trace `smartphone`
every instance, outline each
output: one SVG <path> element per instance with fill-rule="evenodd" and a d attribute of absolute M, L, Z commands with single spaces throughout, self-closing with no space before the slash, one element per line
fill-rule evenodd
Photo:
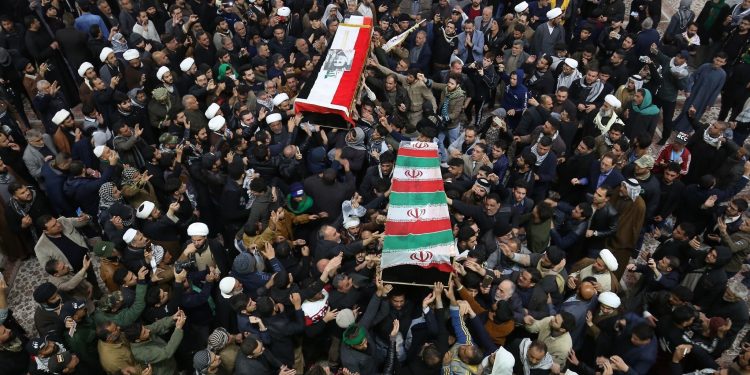
<path fill-rule="evenodd" d="M 82 209 L 79 206 L 76 210 L 76 212 L 77 216 L 81 216 L 83 213 Z"/>
<path fill-rule="evenodd" d="M 489 275 L 485 275 L 481 283 L 481 287 L 484 288 L 485 288 L 489 287 L 492 283 L 494 279 L 490 276 Z"/>

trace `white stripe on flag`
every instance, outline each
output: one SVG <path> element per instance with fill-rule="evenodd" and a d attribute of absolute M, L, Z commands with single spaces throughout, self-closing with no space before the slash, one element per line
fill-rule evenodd
<path fill-rule="evenodd" d="M 444 205 L 432 205 L 419 207 L 409 206 L 389 206 L 387 218 L 390 221 L 407 222 L 420 220 L 423 221 L 429 221 L 441 219 L 449 219 L 449 211 L 447 205 L 443 204 Z"/>
<path fill-rule="evenodd" d="M 442 180 L 442 176 L 440 168 L 410 168 L 398 166 L 394 167 L 393 178 L 394 180 L 413 181 L 421 181 L 438 180 Z"/>
<path fill-rule="evenodd" d="M 400 144 L 399 149 L 404 148 L 419 150 L 438 150 L 437 143 L 433 142 L 410 141 L 401 141 Z"/>
<path fill-rule="evenodd" d="M 456 247 L 454 243 L 444 244 L 431 247 L 426 247 L 417 251 L 407 250 L 392 250 L 384 251 L 381 260 L 381 267 L 385 268 L 402 265 L 412 265 L 427 266 L 440 263 L 447 264 L 451 264 L 451 257 L 457 255 Z"/>
<path fill-rule="evenodd" d="M 313 87 L 306 101 L 313 104 L 317 104 L 326 106 L 330 106 L 338 89 L 344 70 L 331 71 L 321 68 Z M 366 53 L 366 51 L 355 51 L 355 47 L 358 37 L 359 31 L 370 32 L 370 28 L 355 27 L 343 25 L 339 25 L 330 49 L 322 66 L 324 67 L 329 66 L 329 59 L 337 58 L 335 54 L 330 52 L 336 50 L 341 50 L 345 52 L 349 58 L 353 58 L 355 53 Z"/>

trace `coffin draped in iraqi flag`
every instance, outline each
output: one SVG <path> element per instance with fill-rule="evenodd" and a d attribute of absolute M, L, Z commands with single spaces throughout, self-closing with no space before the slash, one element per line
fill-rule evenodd
<path fill-rule="evenodd" d="M 452 258 L 457 255 L 442 178 L 437 143 L 406 141 L 401 142 L 392 179 L 390 199 L 385 230 L 384 245 L 380 267 L 385 271 L 391 267 L 407 265 L 448 273 L 452 271 Z M 410 281 L 415 283 L 430 284 L 435 281 L 418 275 L 412 275 Z"/>
<path fill-rule="evenodd" d="M 364 83 L 362 74 L 368 58 L 373 24 L 371 17 L 352 16 L 340 24 L 323 60 L 317 66 L 305 83 L 295 101 L 294 105 L 296 113 L 303 113 L 303 120 L 318 125 L 347 128 L 354 124 L 352 113 L 359 91 Z"/>

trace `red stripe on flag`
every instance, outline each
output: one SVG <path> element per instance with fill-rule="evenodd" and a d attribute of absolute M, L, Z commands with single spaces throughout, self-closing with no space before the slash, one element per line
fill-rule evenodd
<path fill-rule="evenodd" d="M 438 151 L 434 149 L 418 149 L 403 147 L 398 149 L 398 156 L 418 157 L 429 158 L 436 158 L 438 155 Z"/>
<path fill-rule="evenodd" d="M 393 179 L 391 187 L 391 192 L 408 193 L 435 192 L 444 190 L 444 184 L 442 180 L 426 180 L 422 181 L 416 180 L 401 180 Z"/>
<path fill-rule="evenodd" d="M 431 268 L 435 268 L 442 272 L 446 273 L 450 273 L 454 271 L 454 270 L 451 264 L 445 263 L 433 263 L 426 266 L 421 267 L 427 269 Z"/>
<path fill-rule="evenodd" d="M 437 220 L 432 220 L 422 221 L 420 220 L 404 222 L 396 221 L 387 221 L 385 231 L 389 235 L 400 235 L 400 236 L 412 234 L 416 235 L 421 234 L 432 233 L 451 229 L 451 224 L 450 219 L 441 219 Z"/>
<path fill-rule="evenodd" d="M 295 107 L 296 113 L 305 112 L 310 112 L 328 114 L 335 114 L 341 116 L 349 121 L 350 119 L 344 111 L 339 110 L 325 107 L 321 105 L 312 104 L 299 102 L 295 102 Z"/>
<path fill-rule="evenodd" d="M 339 105 L 347 108 L 351 107 L 353 98 L 357 90 L 366 59 L 368 58 L 368 53 L 372 30 L 372 17 L 364 17 L 364 24 L 371 26 L 367 28 L 361 28 L 358 34 L 354 47 L 355 53 L 350 70 L 345 72 L 342 76 L 331 104 Z M 346 119 L 350 122 L 355 122 L 347 115 Z"/>

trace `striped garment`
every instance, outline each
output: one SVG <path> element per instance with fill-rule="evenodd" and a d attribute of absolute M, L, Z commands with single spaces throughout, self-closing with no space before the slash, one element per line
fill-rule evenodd
<path fill-rule="evenodd" d="M 389 207 L 385 231 L 384 246 L 381 267 L 386 268 L 401 265 L 416 265 L 426 268 L 435 267 L 445 272 L 452 271 L 451 258 L 457 255 L 443 184 L 437 145 L 433 143 L 406 141 L 401 143 L 393 174 Z"/>

